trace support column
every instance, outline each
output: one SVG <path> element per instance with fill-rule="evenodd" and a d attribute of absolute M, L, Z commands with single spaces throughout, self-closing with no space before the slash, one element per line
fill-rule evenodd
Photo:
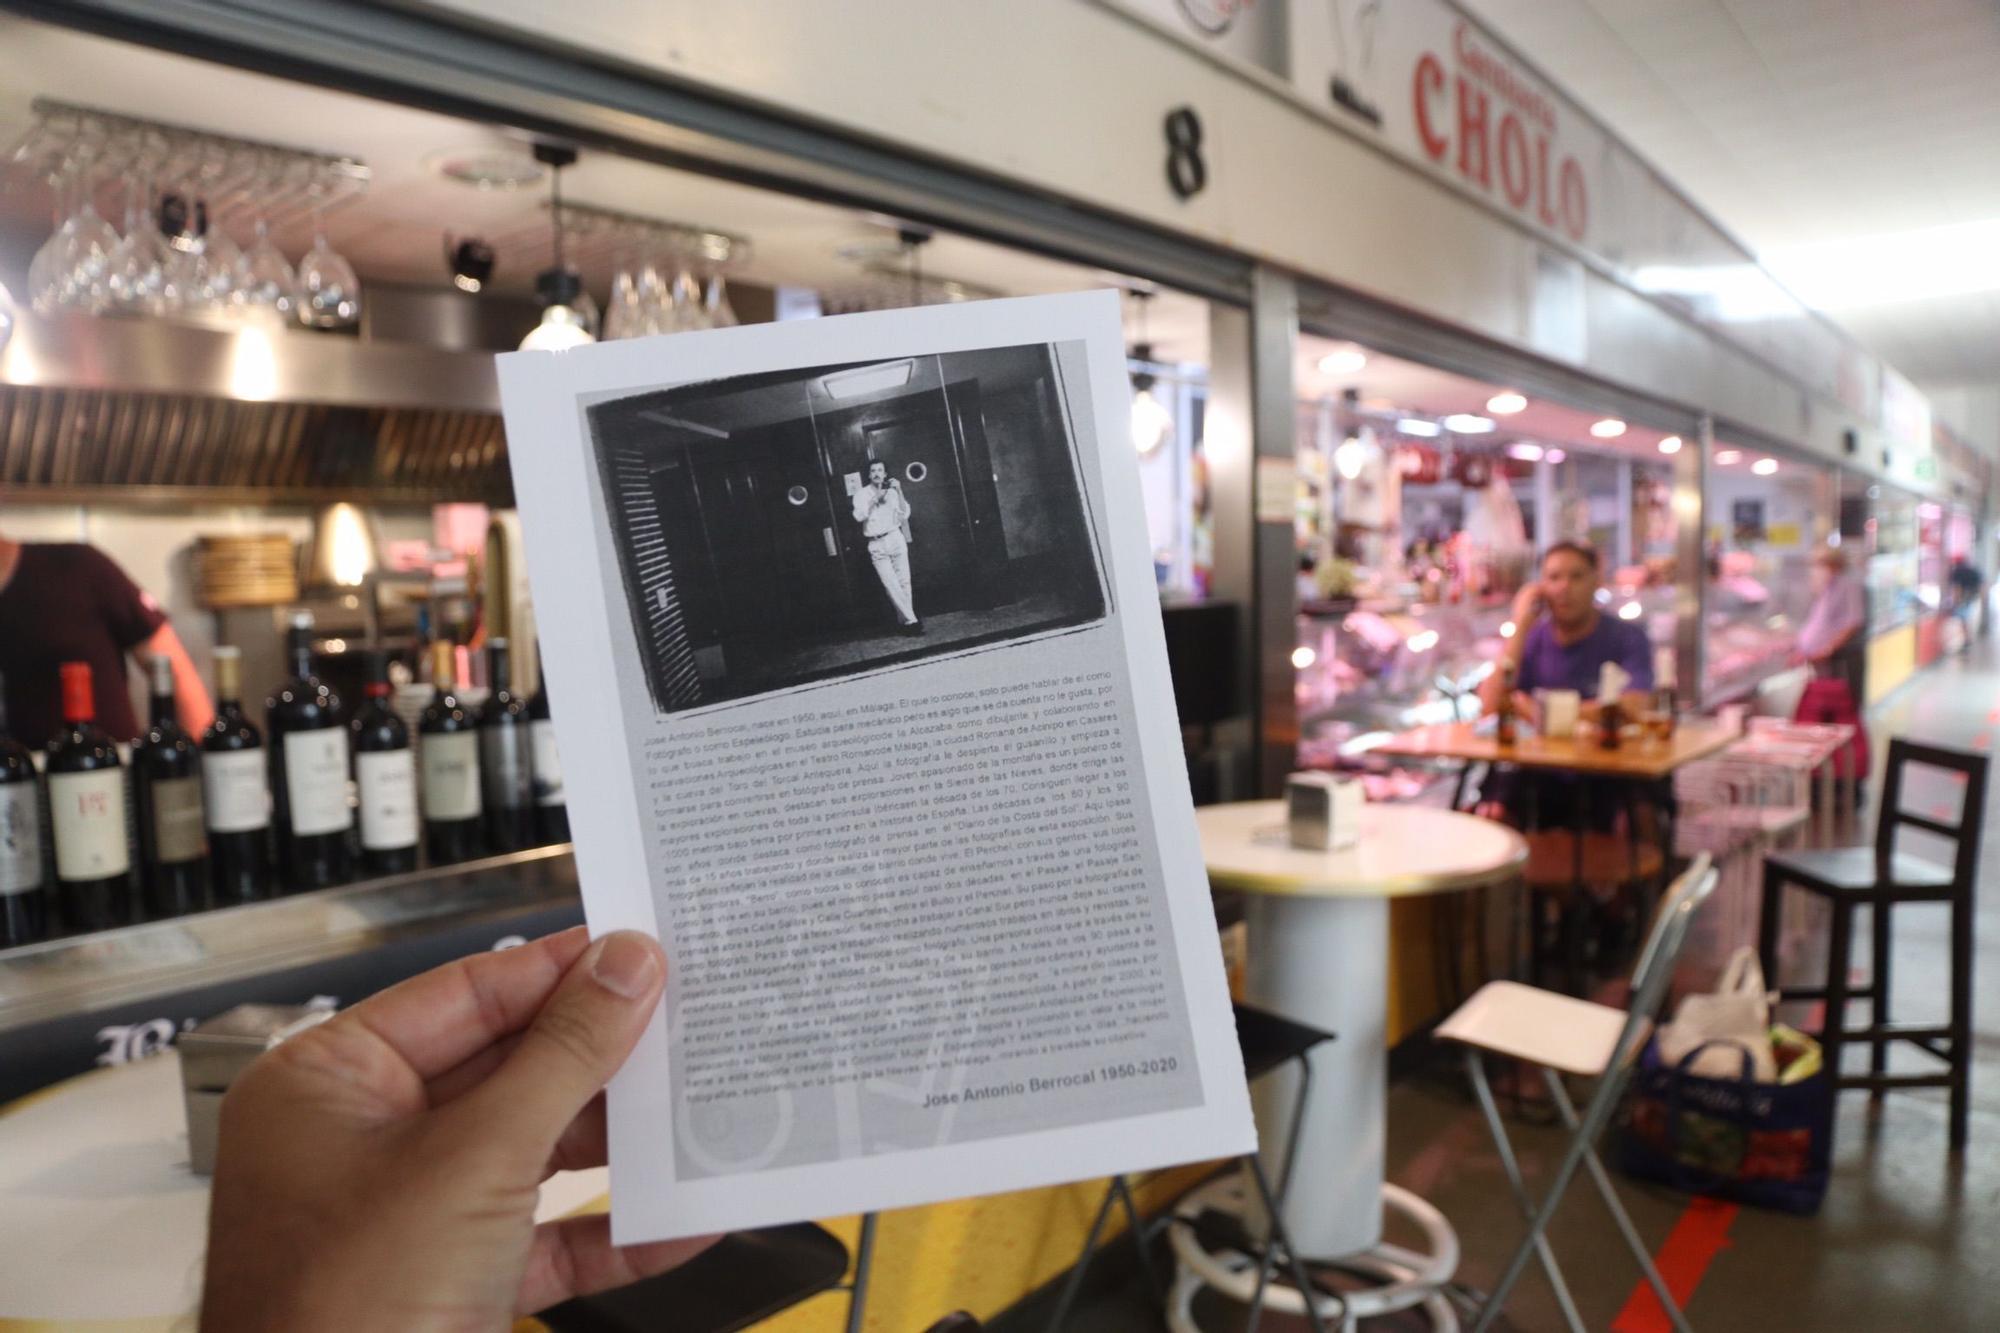
<path fill-rule="evenodd" d="M 1281 794 L 1284 777 L 1294 768 L 1298 736 L 1292 655 L 1297 637 L 1296 564 L 1293 522 L 1296 480 L 1294 360 L 1298 328 L 1296 283 L 1288 276 L 1262 267 L 1253 273 L 1250 310 L 1211 305 L 1211 387 L 1205 435 L 1213 513 L 1214 555 L 1213 595 L 1237 603 L 1243 618 L 1237 670 L 1247 696 L 1246 764 L 1238 766 L 1243 784 L 1224 793 L 1236 799 Z"/>

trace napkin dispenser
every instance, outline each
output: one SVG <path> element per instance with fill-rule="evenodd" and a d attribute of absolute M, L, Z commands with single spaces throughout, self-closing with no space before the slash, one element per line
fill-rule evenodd
<path fill-rule="evenodd" d="M 1293 773 L 1286 782 L 1289 836 L 1293 847 L 1315 850 L 1336 850 L 1354 845 L 1358 840 L 1361 811 L 1366 799 L 1363 785 L 1358 779 L 1322 772 Z"/>
<path fill-rule="evenodd" d="M 181 1035 L 177 1043 L 183 1083 L 191 1166 L 195 1174 L 205 1176 L 213 1173 L 218 1138 L 220 1105 L 230 1085 L 262 1052 L 330 1017 L 333 1010 L 303 1006 L 245 1003 L 205 1021 Z"/>

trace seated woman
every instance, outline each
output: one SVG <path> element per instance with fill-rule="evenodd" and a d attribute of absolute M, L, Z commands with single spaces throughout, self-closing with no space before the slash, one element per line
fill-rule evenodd
<path fill-rule="evenodd" d="M 1480 689 L 1483 712 L 1495 712 L 1511 667 L 1516 715 L 1538 722 L 1534 692 L 1539 689 L 1572 689 L 1584 698 L 1583 715 L 1592 717 L 1602 705 L 1596 697 L 1602 665 L 1615 661 L 1629 677 L 1625 701 L 1635 709 L 1644 705 L 1653 688 L 1652 649 L 1645 633 L 1637 624 L 1603 615 L 1597 604 L 1601 563 L 1595 549 L 1567 540 L 1553 545 L 1542 556 L 1539 579 L 1523 586 L 1514 603 L 1515 634 L 1506 640 L 1501 660 Z M 1482 814 L 1523 824 L 1531 799 L 1543 824 L 1564 826 L 1576 795 L 1574 780 L 1548 777 L 1537 782 L 1532 793 L 1516 774 L 1496 772 L 1488 775 L 1477 810 Z"/>

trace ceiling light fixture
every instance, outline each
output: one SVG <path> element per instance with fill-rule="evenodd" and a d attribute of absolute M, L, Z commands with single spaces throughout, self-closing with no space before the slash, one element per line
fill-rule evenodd
<path fill-rule="evenodd" d="M 1543 460 L 1553 465 L 1563 463 L 1566 458 L 1566 451 L 1560 448 L 1549 448 L 1545 454 Z"/>
<path fill-rule="evenodd" d="M 1769 457 L 1757 460 L 1752 466 L 1752 473 L 1762 476 L 1774 475 L 1779 469 L 1779 464 L 1777 460 Z"/>
<path fill-rule="evenodd" d="M 1174 422 L 1172 414 L 1153 392 L 1157 379 L 1149 370 L 1142 369 L 1132 373 L 1131 381 L 1134 392 L 1130 407 L 1130 433 L 1135 450 L 1143 456 L 1153 454 L 1173 430 Z M 1130 358 L 1143 366 L 1153 364 L 1155 359 L 1154 349 L 1147 336 L 1147 312 L 1154 293 L 1150 290 L 1136 289 L 1131 293 L 1136 305 L 1136 322 L 1138 338 L 1130 350 Z"/>
<path fill-rule="evenodd" d="M 1513 415 L 1525 410 L 1528 405 L 1528 399 L 1520 393 L 1510 390 L 1495 394 L 1486 401 L 1486 410 L 1497 416 Z"/>
<path fill-rule="evenodd" d="M 1539 462 L 1545 457 L 1545 451 L 1542 445 L 1529 441 L 1517 441 L 1507 446 L 1506 452 L 1510 458 L 1526 462 Z"/>
<path fill-rule="evenodd" d="M 907 358 L 823 376 L 819 381 L 820 387 L 833 398 L 842 400 L 869 396 L 907 385 L 912 375 L 915 361 Z"/>
<path fill-rule="evenodd" d="M 1714 462 L 1719 466 L 1731 466 L 1741 461 L 1742 455 L 1740 451 L 1735 449 L 1721 449 L 1714 454 Z"/>
<path fill-rule="evenodd" d="M 1592 436 L 1599 439 L 1614 439 L 1623 435 L 1627 429 L 1627 423 L 1620 419 L 1607 417 L 1593 423 L 1589 429 Z"/>
<path fill-rule="evenodd" d="M 448 234 L 445 238 L 446 262 L 455 286 L 460 290 L 469 293 L 478 293 L 491 280 L 497 261 L 494 249 L 484 241 L 468 237 L 454 241 Z"/>
<path fill-rule="evenodd" d="M 1496 424 L 1490 418 L 1468 413 L 1455 413 L 1445 417 L 1442 422 L 1445 428 L 1457 434 L 1485 434 L 1494 430 Z"/>
<path fill-rule="evenodd" d="M 578 307 L 585 294 L 580 276 L 564 262 L 564 227 L 561 194 L 561 170 L 577 161 L 577 151 L 566 146 L 538 142 L 534 148 L 534 159 L 550 168 L 551 198 L 552 266 L 537 276 L 535 289 L 544 306 L 540 323 L 522 340 L 521 350 L 562 350 L 595 342 L 588 320 Z"/>
<path fill-rule="evenodd" d="M 1420 418 L 1407 417 L 1397 420 L 1396 428 L 1399 433 L 1409 436 L 1424 438 L 1434 438 L 1442 434 L 1442 428 L 1437 423 Z"/>
<path fill-rule="evenodd" d="M 1320 372 L 1329 375 L 1349 375 L 1357 373 L 1367 365 L 1368 359 L 1366 354 L 1358 348 L 1350 346 L 1338 349 L 1319 359 L 1317 365 Z"/>
<path fill-rule="evenodd" d="M 1678 453 L 1683 445 L 1682 437 L 1675 435 L 1669 435 L 1662 438 L 1658 443 L 1657 448 L 1662 454 L 1671 455 Z"/>

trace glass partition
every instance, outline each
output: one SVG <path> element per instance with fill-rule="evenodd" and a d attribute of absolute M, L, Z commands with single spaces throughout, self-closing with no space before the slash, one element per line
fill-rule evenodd
<path fill-rule="evenodd" d="M 1812 604 L 1811 562 L 1816 549 L 1840 539 L 1833 522 L 1838 491 L 1835 470 L 1718 439 L 1708 460 L 1705 502 L 1704 701 L 1713 704 L 1748 695 L 1763 678 L 1792 664 L 1798 631 Z"/>

